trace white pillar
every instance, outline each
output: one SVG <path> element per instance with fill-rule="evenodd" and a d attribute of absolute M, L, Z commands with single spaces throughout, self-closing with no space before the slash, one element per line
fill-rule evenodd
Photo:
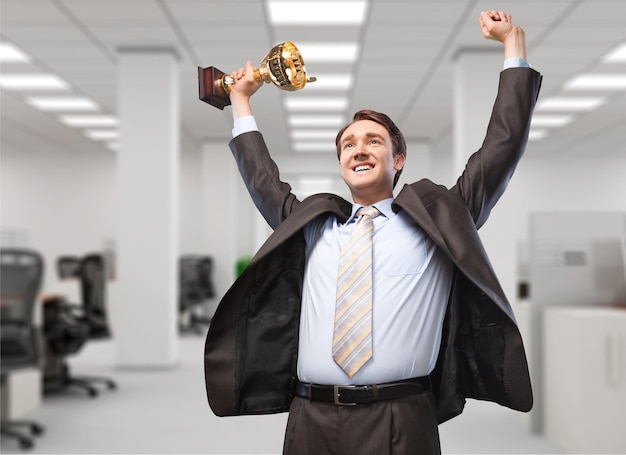
<path fill-rule="evenodd" d="M 211 144 L 204 144 L 202 152 L 202 191 L 204 202 L 202 217 L 204 250 L 214 257 L 214 282 L 216 290 L 216 298 L 212 302 L 213 307 L 208 311 L 212 313 L 222 297 L 234 282 L 237 258 L 241 253 L 241 236 L 239 232 L 252 230 L 249 221 L 249 204 L 240 195 L 245 189 L 226 139 L 223 143 Z M 205 109 L 215 109 L 207 104 Z"/>
<path fill-rule="evenodd" d="M 454 175 L 459 176 L 470 155 L 480 147 L 485 136 L 487 126 L 497 91 L 499 74 L 502 69 L 502 63 L 503 53 L 487 49 L 462 49 L 455 54 L 454 69 L 454 150 L 453 157 Z"/>
<path fill-rule="evenodd" d="M 179 357 L 177 319 L 178 313 L 178 192 L 180 132 L 178 57 L 171 49 L 121 48 L 119 52 L 118 103 L 121 137 L 118 159 L 118 277 L 115 334 L 118 366 L 123 367 L 170 367 L 177 363 Z"/>
<path fill-rule="evenodd" d="M 454 100 L 454 150 L 453 157 L 454 175 L 459 176 L 469 156 L 481 146 L 484 139 L 498 87 L 499 76 L 503 66 L 503 52 L 501 48 L 487 49 L 462 49 L 457 53 L 455 61 Z M 516 299 L 518 226 L 516 226 L 516 204 L 514 192 L 510 191 L 505 193 L 492 211 L 489 219 L 479 232 L 497 275 L 509 300 L 513 303 Z M 515 184 L 515 176 L 508 187 Z"/>

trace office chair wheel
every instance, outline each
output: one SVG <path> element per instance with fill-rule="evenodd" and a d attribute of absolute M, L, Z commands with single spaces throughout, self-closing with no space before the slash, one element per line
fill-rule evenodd
<path fill-rule="evenodd" d="M 90 388 L 89 387 L 88 392 L 89 397 L 94 398 L 96 398 L 98 395 L 99 394 L 98 391 L 92 388 Z"/>
<path fill-rule="evenodd" d="M 106 381 L 107 387 L 108 385 L 109 390 L 116 390 L 117 388 L 117 384 L 115 382 L 111 381 Z"/>
<path fill-rule="evenodd" d="M 31 449 L 34 445 L 34 444 L 33 440 L 27 437 L 19 437 L 18 439 L 18 443 L 21 449 Z"/>
<path fill-rule="evenodd" d="M 45 431 L 44 427 L 38 424 L 33 423 L 30 427 L 31 433 L 36 436 L 38 436 L 42 435 Z"/>

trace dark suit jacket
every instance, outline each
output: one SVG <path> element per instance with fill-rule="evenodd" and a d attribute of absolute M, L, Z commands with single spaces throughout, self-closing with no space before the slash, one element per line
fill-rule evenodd
<path fill-rule="evenodd" d="M 444 324 L 444 331 L 437 364 L 432 376 L 440 423 L 462 413 L 466 397 L 489 400 L 517 410 L 528 411 L 532 406 L 532 394 L 525 352 L 512 310 L 490 264 L 477 232 L 502 194 L 526 146 L 530 121 L 541 83 L 541 76 L 530 68 L 513 68 L 501 72 L 498 94 L 482 148 L 471 156 L 463 173 L 450 190 L 426 179 L 404 186 L 393 203 L 394 210 L 404 210 L 454 262 L 454 277 Z M 350 214 L 352 204 L 333 194 L 318 194 L 299 202 L 292 193 L 290 186 L 280 181 L 277 167 L 271 159 L 260 132 L 249 132 L 236 137 L 230 145 L 244 180 L 257 207 L 275 231 L 257 253 L 250 264 L 225 295 L 216 311 L 207 336 L 205 348 L 205 380 L 210 407 L 218 416 L 286 412 L 292 399 L 296 375 L 299 323 L 305 258 L 302 228 L 315 217 L 333 215 L 344 222 Z"/>

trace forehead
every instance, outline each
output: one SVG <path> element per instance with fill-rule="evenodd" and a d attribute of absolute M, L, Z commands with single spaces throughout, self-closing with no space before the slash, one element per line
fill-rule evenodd
<path fill-rule="evenodd" d="M 350 125 L 346 129 L 342 135 L 341 139 L 342 139 L 351 135 L 359 137 L 360 136 L 365 136 L 370 134 L 374 134 L 382 136 L 386 140 L 390 140 L 390 135 L 386 128 L 382 125 L 376 122 L 369 120 L 359 120 Z"/>

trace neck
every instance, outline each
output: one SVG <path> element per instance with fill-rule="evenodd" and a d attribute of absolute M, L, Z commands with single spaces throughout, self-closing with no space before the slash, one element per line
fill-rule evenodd
<path fill-rule="evenodd" d="M 353 202 L 358 205 L 367 206 L 371 206 L 383 200 L 388 199 L 393 197 L 392 193 L 388 194 L 382 195 L 373 196 L 375 195 L 365 196 L 358 196 L 352 193 Z"/>

